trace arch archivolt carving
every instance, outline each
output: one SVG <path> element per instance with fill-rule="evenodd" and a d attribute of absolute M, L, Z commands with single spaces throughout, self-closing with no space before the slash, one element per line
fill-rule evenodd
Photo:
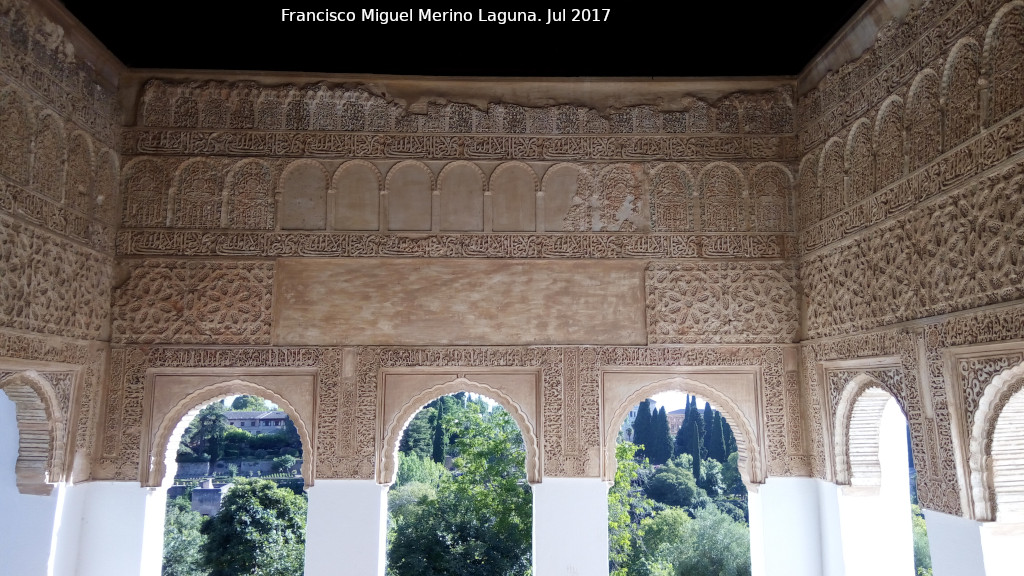
<path fill-rule="evenodd" d="M 737 401 L 718 389 L 692 378 L 699 375 L 677 375 L 657 380 L 637 387 L 611 409 L 606 412 L 604 447 L 604 469 L 603 478 L 608 481 L 614 481 L 617 464 L 615 457 L 615 447 L 617 434 L 630 409 L 651 396 L 664 392 L 681 392 L 694 395 L 705 400 L 720 412 L 734 432 L 737 445 L 739 471 L 743 481 L 749 490 L 756 490 L 755 484 L 764 483 L 766 476 L 766 467 L 757 426 L 753 423 Z"/>
<path fill-rule="evenodd" d="M 836 405 L 833 423 L 833 445 L 835 484 L 844 485 L 878 486 L 882 477 L 878 459 L 879 437 L 878 427 L 885 407 L 890 399 L 896 400 L 902 412 L 906 415 L 906 407 L 895 391 L 869 374 L 861 372 L 847 382 Z"/>
<path fill-rule="evenodd" d="M 185 371 L 161 371 L 152 371 L 147 383 L 145 407 L 149 413 L 145 419 L 146 425 L 142 438 L 149 441 L 140 472 L 140 480 L 143 486 L 159 486 L 171 481 L 176 470 L 175 456 L 181 436 L 192 420 L 206 405 L 233 395 L 252 395 L 261 397 L 275 404 L 288 415 L 299 434 L 303 447 L 301 472 L 307 487 L 314 484 L 316 458 L 313 427 L 314 417 L 315 374 L 304 371 L 276 371 L 272 374 L 245 374 L 216 376 L 208 372 L 201 375 Z"/>
<path fill-rule="evenodd" d="M 402 434 L 415 415 L 427 404 L 440 397 L 461 392 L 468 392 L 488 397 L 506 409 L 520 428 L 526 451 L 525 465 L 528 483 L 534 484 L 542 482 L 542 466 L 539 454 L 540 440 L 538 432 L 536 402 L 528 402 L 537 398 L 539 379 L 535 372 L 530 371 L 514 375 L 510 378 L 504 374 L 495 378 L 485 374 L 464 374 L 453 377 L 451 373 L 431 375 L 387 374 L 382 378 L 385 391 L 381 394 L 383 418 L 379 421 L 381 444 L 378 454 L 377 479 L 380 484 L 390 484 L 394 482 L 397 471 L 397 453 Z M 525 384 L 529 381 L 534 384 L 533 394 L 523 394 L 525 386 L 516 386 L 520 393 L 515 393 L 509 384 Z M 493 385 L 481 381 L 492 380 Z"/>
<path fill-rule="evenodd" d="M 992 451 L 995 428 L 1003 409 L 1012 397 L 1024 390 L 1024 361 L 996 375 L 986 388 L 979 402 L 970 433 L 968 455 L 970 491 L 973 501 L 974 520 L 997 521 L 996 493 L 994 480 Z"/>
<path fill-rule="evenodd" d="M 19 439 L 18 457 L 15 465 L 16 481 L 19 491 L 24 494 L 50 495 L 54 483 L 63 481 L 67 446 L 66 438 L 67 420 L 56 391 L 51 383 L 34 370 L 7 373 L 0 372 L 0 390 L 15 404 Z"/>

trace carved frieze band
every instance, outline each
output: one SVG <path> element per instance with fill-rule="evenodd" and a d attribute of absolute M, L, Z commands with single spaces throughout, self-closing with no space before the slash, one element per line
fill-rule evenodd
<path fill-rule="evenodd" d="M 124 129 L 119 152 L 126 156 L 153 155 L 182 155 L 305 158 L 396 159 L 450 160 L 536 160 L 559 161 L 585 160 L 604 161 L 756 159 L 784 161 L 797 158 L 796 139 L 790 135 L 766 136 L 678 136 L 653 134 L 640 136 L 522 136 L 502 134 L 488 135 L 419 135 L 293 131 L 224 131 L 190 130 Z"/>
<path fill-rule="evenodd" d="M 114 291 L 112 316 L 113 342 L 169 343 L 270 344 L 272 291 L 274 264 L 261 262 L 208 262 L 155 260 L 135 263 L 127 280 Z"/>
<path fill-rule="evenodd" d="M 787 263 L 733 263 L 655 262 L 648 265 L 646 272 L 648 340 L 650 344 L 681 343 L 790 343 L 795 341 L 799 324 L 795 268 Z"/>
<path fill-rule="evenodd" d="M 382 234 L 271 232 L 264 233 L 150 230 L 123 230 L 118 233 L 118 251 L 123 256 L 155 256 L 366 257 L 489 258 L 636 258 L 643 259 L 666 258 L 785 258 L 792 254 L 795 238 L 791 235 L 722 234 L 718 235 L 648 234 L 597 234 L 575 233 L 537 234 Z"/>
<path fill-rule="evenodd" d="M 153 79 L 143 87 L 139 96 L 136 124 L 145 127 L 325 131 L 352 131 L 356 132 L 550 134 L 666 133 L 787 134 L 792 132 L 793 98 L 791 86 L 781 86 L 773 90 L 734 94 L 717 100 L 714 105 L 680 92 L 679 99 L 690 103 L 674 111 L 662 111 L 652 106 L 633 106 L 605 112 L 586 107 L 569 105 L 532 107 L 503 103 L 490 103 L 485 110 L 467 104 L 447 102 L 427 103 L 424 113 L 414 113 L 401 104 L 380 95 L 381 88 L 372 86 L 353 88 L 348 85 L 316 84 L 267 86 L 248 81 L 182 81 Z"/>

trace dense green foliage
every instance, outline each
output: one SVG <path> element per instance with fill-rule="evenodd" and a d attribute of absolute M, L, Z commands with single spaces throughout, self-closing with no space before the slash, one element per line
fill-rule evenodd
<path fill-rule="evenodd" d="M 245 395 L 240 395 L 235 398 L 231 405 L 231 410 L 236 411 L 250 411 L 259 412 L 271 410 L 270 406 L 264 399 L 257 396 Z"/>
<path fill-rule="evenodd" d="M 202 409 L 189 425 L 182 436 L 177 458 L 178 462 L 201 461 L 210 461 L 211 467 L 224 455 L 225 443 L 225 437 L 230 427 L 224 413 L 226 409 L 222 402 L 215 402 Z"/>
<path fill-rule="evenodd" d="M 912 516 L 913 544 L 915 569 L 917 576 L 931 576 L 932 572 L 932 567 L 926 523 L 919 505 L 913 504 L 911 512 Z"/>
<path fill-rule="evenodd" d="M 200 549 L 206 538 L 200 531 L 203 521 L 202 515 L 192 510 L 189 497 L 182 497 L 168 500 L 166 511 L 163 558 L 162 576 L 206 576 L 208 572 L 203 565 Z"/>
<path fill-rule="evenodd" d="M 260 479 L 238 479 L 224 498 L 220 512 L 206 522 L 201 529 L 207 540 L 201 547 L 204 565 L 210 570 L 210 576 L 234 576 L 247 575 L 270 576 L 292 576 L 303 572 L 307 499 L 287 489 L 278 488 L 272 481 Z"/>
<path fill-rule="evenodd" d="M 431 458 L 426 458 L 412 448 L 400 456 L 397 480 L 389 495 L 389 576 L 521 576 L 529 574 L 531 568 L 532 494 L 525 480 L 525 449 L 519 429 L 510 415 L 500 408 L 490 412 L 480 409 L 487 404 L 462 397 L 446 397 L 437 403 L 433 434 Z M 444 455 L 451 458 L 451 472 L 433 458 L 442 447 Z"/>

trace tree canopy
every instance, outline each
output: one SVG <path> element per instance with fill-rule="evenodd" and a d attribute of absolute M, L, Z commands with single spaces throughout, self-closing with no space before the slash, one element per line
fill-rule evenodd
<path fill-rule="evenodd" d="M 267 402 L 261 397 L 249 395 L 240 395 L 235 398 L 231 405 L 231 410 L 240 411 L 253 411 L 258 412 L 271 410 L 271 408 Z"/>
<path fill-rule="evenodd" d="M 307 500 L 290 490 L 278 487 L 272 481 L 261 479 L 238 479 L 225 496 L 219 513 L 207 521 L 201 530 L 207 539 L 202 548 L 204 563 L 209 569 L 210 576 L 291 576 L 303 573 Z"/>
<path fill-rule="evenodd" d="M 396 576 L 526 576 L 532 567 L 532 494 L 525 480 L 525 449 L 519 429 L 510 415 L 500 408 L 486 413 L 477 402 L 467 401 L 463 403 L 437 403 L 444 440 L 453 439 L 445 453 L 453 455 L 451 472 L 412 453 L 400 456 L 398 481 L 392 491 L 399 500 L 390 509 L 393 528 L 389 540 L 389 574 Z"/>

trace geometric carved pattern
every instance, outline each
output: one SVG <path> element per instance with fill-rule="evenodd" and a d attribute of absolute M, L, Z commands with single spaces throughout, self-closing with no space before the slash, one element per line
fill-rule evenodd
<path fill-rule="evenodd" d="M 274 265 L 269 263 L 236 262 L 232 263 L 143 261 L 134 267 L 128 280 L 116 290 L 114 297 L 113 320 L 114 342 L 169 343 L 269 344 L 270 333 L 271 293 Z"/>
<path fill-rule="evenodd" d="M 991 123 L 995 123 L 1024 106 L 1024 39 L 1024 3 L 1017 0 L 1005 4 L 993 18 L 991 26 L 987 32 L 984 53 L 985 66 L 991 74 Z"/>
<path fill-rule="evenodd" d="M 786 343 L 795 341 L 798 327 L 795 273 L 789 265 L 729 263 L 652 263 L 647 267 L 646 284 L 648 296 L 648 331 L 650 343 Z"/>

